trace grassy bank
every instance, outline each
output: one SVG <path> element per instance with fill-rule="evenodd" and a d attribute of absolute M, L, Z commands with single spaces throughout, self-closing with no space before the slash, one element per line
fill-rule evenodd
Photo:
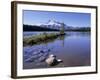
<path fill-rule="evenodd" d="M 24 38 L 23 41 L 24 46 L 27 45 L 32 45 L 45 42 L 49 42 L 48 41 L 56 39 L 58 36 L 64 35 L 65 34 L 57 33 L 52 33 L 50 34 L 44 33 L 39 35 L 28 37 L 30 38 Z"/>

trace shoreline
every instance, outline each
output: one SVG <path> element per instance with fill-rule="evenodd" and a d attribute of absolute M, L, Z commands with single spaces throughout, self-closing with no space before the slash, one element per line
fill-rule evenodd
<path fill-rule="evenodd" d="M 60 36 L 67 35 L 64 33 L 52 33 L 48 34 L 44 32 L 43 34 L 38 35 L 27 38 L 25 38 L 23 39 L 23 43 L 24 45 L 22 46 L 30 45 L 34 45 L 40 43 L 46 42 L 54 40 Z"/>

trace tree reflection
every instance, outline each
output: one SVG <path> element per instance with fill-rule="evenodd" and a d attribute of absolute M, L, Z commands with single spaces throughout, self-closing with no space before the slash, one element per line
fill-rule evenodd
<path fill-rule="evenodd" d="M 60 39 L 62 41 L 62 45 L 64 48 L 64 43 L 65 35 L 63 35 L 59 37 L 59 41 Z"/>

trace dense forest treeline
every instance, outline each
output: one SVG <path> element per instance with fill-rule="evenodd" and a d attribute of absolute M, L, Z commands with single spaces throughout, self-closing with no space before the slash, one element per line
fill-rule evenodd
<path fill-rule="evenodd" d="M 56 29 L 52 29 L 43 27 L 37 26 L 27 25 L 23 25 L 23 31 L 60 31 Z"/>
<path fill-rule="evenodd" d="M 61 31 L 58 29 L 56 29 L 44 27 L 33 25 L 23 25 L 23 31 Z M 91 30 L 90 27 L 75 27 L 77 28 L 69 27 L 71 28 L 66 28 L 65 31 L 90 31 Z"/>

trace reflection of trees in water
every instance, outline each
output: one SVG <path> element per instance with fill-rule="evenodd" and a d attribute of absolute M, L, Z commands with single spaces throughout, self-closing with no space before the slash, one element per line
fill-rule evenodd
<path fill-rule="evenodd" d="M 59 36 L 59 38 L 58 39 L 62 41 L 62 45 L 64 48 L 64 45 L 65 41 L 64 41 L 66 36 L 68 37 L 71 36 L 90 36 L 91 34 L 91 32 L 64 32 L 67 34 L 65 35 Z"/>
<path fill-rule="evenodd" d="M 65 31 L 66 35 L 62 35 L 56 38 L 52 38 L 47 40 L 42 41 L 44 42 L 37 43 L 40 44 L 42 44 L 40 43 L 45 44 L 46 48 L 48 45 L 48 43 L 52 43 L 58 39 L 62 41 L 62 45 L 64 48 L 64 42 L 65 44 L 64 40 L 67 35 L 67 37 L 72 36 L 90 36 L 91 34 L 91 32 L 66 32 Z M 37 45 L 37 44 L 36 44 L 36 45 Z"/>
<path fill-rule="evenodd" d="M 59 37 L 59 41 L 60 39 L 62 41 L 62 45 L 64 48 L 64 40 L 66 35 L 63 35 Z"/>
<path fill-rule="evenodd" d="M 74 36 L 72 35 L 79 36 L 90 36 L 91 34 L 91 32 L 66 32 L 68 36 Z"/>
<path fill-rule="evenodd" d="M 62 42 L 62 46 L 64 47 L 64 40 L 66 35 L 62 35 L 57 38 L 55 39 L 50 39 L 46 41 L 42 42 L 44 43 L 46 47 L 48 47 L 48 43 L 51 43 L 58 39 L 59 40 L 63 41 Z"/>
<path fill-rule="evenodd" d="M 55 39 L 50 39 L 46 41 L 44 41 L 44 43 L 47 48 L 48 44 L 49 43 L 51 42 L 51 43 L 55 41 L 56 40 L 57 40 L 57 38 Z M 66 35 L 62 35 L 58 37 L 58 39 L 62 41 L 62 43 L 61 41 L 63 48 L 64 46 L 64 40 Z"/>
<path fill-rule="evenodd" d="M 49 40 L 44 40 L 44 42 L 42 43 L 47 44 L 51 42 L 53 42 L 57 39 L 47 39 Z"/>
<path fill-rule="evenodd" d="M 89 37 L 91 33 L 92 32 L 78 32 L 77 35 L 86 36 L 88 35 Z"/>

